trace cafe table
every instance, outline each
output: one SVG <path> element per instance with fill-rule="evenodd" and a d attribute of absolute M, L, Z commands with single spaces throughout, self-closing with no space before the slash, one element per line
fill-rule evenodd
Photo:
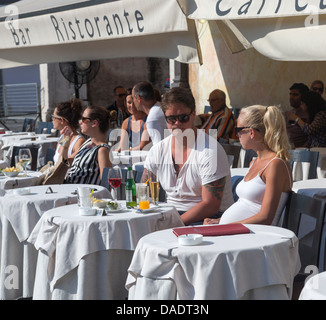
<path fill-rule="evenodd" d="M 134 251 L 140 238 L 147 234 L 159 230 L 183 225 L 178 212 L 173 206 L 163 205 L 141 213 L 134 209 L 126 209 L 124 201 L 119 201 L 123 209 L 116 212 L 106 211 L 106 216 L 80 216 L 78 205 L 73 205 L 52 209 L 44 214 L 29 237 L 28 241 L 33 244 L 38 251 L 37 269 L 34 287 L 33 299 L 62 300 L 125 299 L 127 295 L 125 284 L 128 268 Z"/>
<path fill-rule="evenodd" d="M 326 198 L 326 178 L 319 178 L 317 179 L 310 179 L 298 181 L 294 182 L 293 185 L 292 190 L 297 193 L 306 195 L 312 197 L 316 195 L 320 197 Z"/>
<path fill-rule="evenodd" d="M 136 150 L 132 151 L 121 151 L 119 154 L 117 151 L 113 151 L 110 153 L 111 161 L 113 165 L 118 165 L 123 168 L 128 168 L 126 167 L 130 166 L 134 167 L 137 164 L 144 163 L 146 159 L 147 155 L 149 151 L 145 150 Z"/>
<path fill-rule="evenodd" d="M 0 196 L 0 299 L 15 299 L 19 297 L 31 297 L 33 292 L 33 286 L 34 282 L 37 258 L 37 252 L 34 247 L 26 241 L 43 213 L 55 207 L 64 206 L 70 204 L 77 203 L 77 185 L 73 184 L 63 184 L 61 185 L 42 185 L 3 191 L 4 195 Z M 83 185 L 95 189 L 94 196 L 100 198 L 110 198 L 111 194 L 106 188 L 96 185 Z"/>
<path fill-rule="evenodd" d="M 16 146 L 20 147 L 33 145 L 38 147 L 38 153 L 37 168 L 39 169 L 46 164 L 45 161 L 48 148 L 49 149 L 53 149 L 55 150 L 57 145 L 58 137 L 50 137 L 47 135 L 38 135 L 37 138 L 29 136 L 23 139 L 13 141 L 11 144 L 3 145 L 1 149 L 3 153 L 3 160 L 9 163 L 11 162 L 13 147 Z"/>
<path fill-rule="evenodd" d="M 44 173 L 37 171 L 27 171 L 26 174 L 23 172 L 19 173 L 18 176 L 14 177 L 8 177 L 4 174 L 0 174 L 0 190 L 16 189 L 17 188 L 27 187 L 39 184 L 38 182 L 41 180 Z"/>
<path fill-rule="evenodd" d="M 171 229 L 156 232 L 145 236 L 138 242 L 128 273 L 126 287 L 129 291 L 128 300 L 225 300 L 248 299 L 290 299 L 292 294 L 292 285 L 294 277 L 299 271 L 300 267 L 297 238 L 292 231 L 277 227 L 258 225 L 245 225 L 251 233 L 220 236 L 204 236 L 201 244 L 189 246 L 180 245 L 177 237 Z M 211 226 L 200 226 L 206 228 Z"/>
<path fill-rule="evenodd" d="M 322 272 L 317 274 L 310 277 L 309 278 L 306 282 L 300 294 L 299 299 L 300 300 L 326 300 L 326 272 Z"/>

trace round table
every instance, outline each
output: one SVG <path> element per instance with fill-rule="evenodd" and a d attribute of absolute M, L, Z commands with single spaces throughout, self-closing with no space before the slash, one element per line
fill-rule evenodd
<path fill-rule="evenodd" d="M 316 195 L 326 198 L 326 178 L 320 178 L 318 179 L 310 179 L 298 181 L 294 182 L 292 190 L 297 193 L 306 195 L 312 197 Z"/>
<path fill-rule="evenodd" d="M 33 246 L 26 241 L 35 226 L 44 212 L 56 207 L 77 203 L 77 195 L 76 190 L 78 185 L 74 184 L 65 184 L 61 185 L 43 185 L 30 187 L 30 194 L 24 195 L 17 195 L 15 191 L 19 189 L 7 190 L 4 196 L 0 196 L 0 299 L 15 299 L 19 297 L 31 297 L 33 290 L 37 257 L 37 252 Z M 95 189 L 94 196 L 100 198 L 110 198 L 111 194 L 106 188 L 96 185 L 83 185 Z M 15 281 L 11 285 L 8 281 L 8 271 L 15 272 L 12 276 Z M 11 266 L 15 267 L 14 271 L 10 270 Z"/>
<path fill-rule="evenodd" d="M 33 295 L 33 299 L 125 299 L 127 295 L 125 284 L 128 268 L 135 248 L 140 238 L 149 233 L 159 230 L 183 225 L 178 212 L 173 206 L 161 206 L 153 211 L 139 213 L 134 209 L 127 209 L 117 212 L 108 212 L 106 216 L 79 216 L 78 205 L 71 205 L 50 210 L 44 214 L 34 229 L 28 240 L 38 251 L 37 270 Z"/>
<path fill-rule="evenodd" d="M 27 171 L 26 175 L 22 172 L 23 173 L 19 173 L 17 177 L 8 177 L 4 175 L 0 175 L 0 189 L 6 190 L 11 189 L 26 187 L 32 186 L 38 184 L 38 182 L 44 174 L 42 172 L 36 171 Z"/>
<path fill-rule="evenodd" d="M 286 229 L 277 227 L 257 225 L 246 225 L 250 230 L 250 234 L 240 234 L 225 236 L 205 236 L 202 244 L 194 246 L 181 246 L 172 229 L 155 232 L 144 237 L 139 241 L 130 266 L 126 286 L 129 290 L 129 300 L 138 299 L 144 300 L 155 299 L 205 300 L 260 299 L 291 299 L 294 276 L 299 272 L 300 264 L 297 239 L 294 233 Z M 210 226 L 202 226 L 199 228 L 205 228 Z"/>
<path fill-rule="evenodd" d="M 309 278 L 305 284 L 303 288 L 299 297 L 299 300 L 326 300 L 326 272 L 322 272 Z"/>

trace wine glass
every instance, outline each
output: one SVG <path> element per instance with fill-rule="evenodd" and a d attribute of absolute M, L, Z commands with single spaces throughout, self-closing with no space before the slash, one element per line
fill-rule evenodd
<path fill-rule="evenodd" d="M 116 203 L 117 201 L 117 193 L 116 189 L 119 187 L 120 187 L 122 180 L 122 175 L 121 170 L 119 166 L 115 166 L 111 168 L 110 167 L 108 177 L 109 183 L 112 189 L 113 193 L 113 198 Z"/>
<path fill-rule="evenodd" d="M 26 171 L 27 167 L 31 162 L 32 158 L 30 149 L 26 148 L 24 148 L 19 150 L 18 157 L 20 165 L 23 167 L 24 171 L 24 175 L 26 175 Z"/>

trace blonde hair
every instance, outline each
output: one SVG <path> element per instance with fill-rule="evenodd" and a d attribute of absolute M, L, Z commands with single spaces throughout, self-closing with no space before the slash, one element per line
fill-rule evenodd
<path fill-rule="evenodd" d="M 290 157 L 289 151 L 291 147 L 286 129 L 286 125 L 284 117 L 279 109 L 275 106 L 269 106 L 253 105 L 253 106 L 242 108 L 240 113 L 245 124 L 245 125 L 258 130 L 262 134 L 264 138 L 264 142 L 271 151 L 275 152 L 278 157 L 284 160 L 289 161 Z"/>

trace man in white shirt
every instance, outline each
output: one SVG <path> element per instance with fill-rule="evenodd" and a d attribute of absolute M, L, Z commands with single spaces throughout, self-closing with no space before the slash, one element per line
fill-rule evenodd
<path fill-rule="evenodd" d="M 196 112 L 195 101 L 189 89 L 175 87 L 165 94 L 162 101 L 162 107 L 167 123 L 168 128 L 172 134 L 152 147 L 147 156 L 142 181 L 147 180 L 148 174 L 156 176 L 167 196 L 167 202 L 175 206 L 181 215 L 181 218 L 186 225 L 201 222 L 207 217 L 211 217 L 227 209 L 233 202 L 230 172 L 230 168 L 226 154 L 223 148 L 216 139 L 208 135 L 202 130 L 197 130 L 194 124 Z"/>
<path fill-rule="evenodd" d="M 160 102 L 156 101 L 153 86 L 149 83 L 144 81 L 138 83 L 134 86 L 132 91 L 133 101 L 135 105 L 138 110 L 146 113 L 147 117 L 144 131 L 141 139 L 140 148 L 142 150 L 151 140 L 154 146 L 165 137 L 164 134 L 168 135 L 167 125 L 165 119 L 164 114 L 161 108 Z"/>

